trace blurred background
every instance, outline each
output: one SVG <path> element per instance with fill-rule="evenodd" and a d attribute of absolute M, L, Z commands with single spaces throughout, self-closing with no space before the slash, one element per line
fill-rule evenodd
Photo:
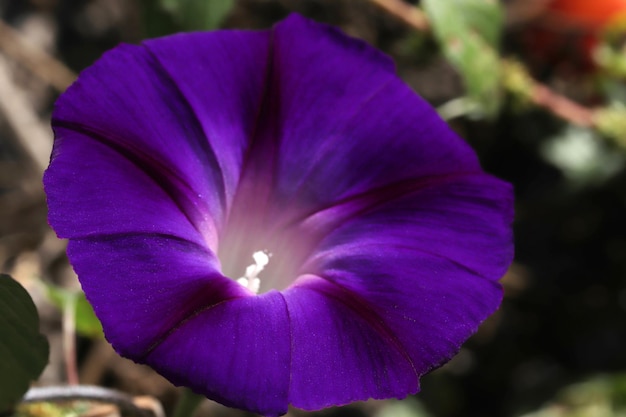
<path fill-rule="evenodd" d="M 65 243 L 57 239 L 47 224 L 41 176 L 47 164 L 52 143 L 49 119 L 54 101 L 84 67 L 121 42 L 138 43 L 143 39 L 186 30 L 225 28 L 267 28 L 293 11 L 340 27 L 349 34 L 363 39 L 394 57 L 400 76 L 418 93 L 431 103 L 461 136 L 476 149 L 486 170 L 514 184 L 516 194 L 515 261 L 502 281 L 506 294 L 502 306 L 450 363 L 422 379 L 423 392 L 405 401 L 373 401 L 314 413 L 325 416 L 422 417 L 572 416 L 589 417 L 626 416 L 626 48 L 626 0 L 427 0 L 408 2 L 400 0 L 0 0 L 0 272 L 9 273 L 30 291 L 40 313 L 41 328 L 50 341 L 50 362 L 36 384 L 44 386 L 78 382 L 109 387 L 129 394 L 158 400 L 169 414 L 180 391 L 147 368 L 118 357 L 106 342 L 64 254 Z M 197 415 L 218 416 L 247 415 L 206 401 Z M 103 415 L 67 409 L 22 409 L 23 415 Z M 310 415 L 293 409 L 290 416 Z"/>

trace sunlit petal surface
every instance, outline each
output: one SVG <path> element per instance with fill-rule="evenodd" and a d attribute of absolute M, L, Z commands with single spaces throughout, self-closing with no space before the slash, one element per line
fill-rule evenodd
<path fill-rule="evenodd" d="M 371 398 L 402 398 L 419 390 L 419 377 L 449 359 L 499 304 L 502 290 L 497 282 L 512 259 L 512 193 L 509 185 L 482 172 L 474 152 L 441 121 L 433 110 L 395 75 L 393 63 L 378 51 L 331 28 L 294 15 L 269 30 L 181 34 L 114 49 L 81 74 L 78 81 L 58 100 L 53 117 L 55 148 L 44 181 L 49 203 L 49 221 L 60 237 L 70 239 L 68 255 L 110 341 L 120 354 L 151 366 L 171 380 L 225 404 L 271 416 L 285 413 L 289 404 L 309 410 Z"/>

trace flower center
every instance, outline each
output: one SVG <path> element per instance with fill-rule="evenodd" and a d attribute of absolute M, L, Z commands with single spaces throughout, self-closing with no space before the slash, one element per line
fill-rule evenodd
<path fill-rule="evenodd" d="M 258 275 L 265 267 L 269 263 L 269 259 L 271 255 L 263 251 L 255 251 L 252 256 L 255 263 L 247 266 L 245 271 L 245 275 L 237 279 L 237 282 L 251 291 L 256 294 L 258 293 L 260 286 L 260 279 Z"/>

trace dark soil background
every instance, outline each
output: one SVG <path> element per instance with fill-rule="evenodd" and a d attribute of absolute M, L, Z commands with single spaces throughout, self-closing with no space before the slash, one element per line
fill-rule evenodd
<path fill-rule="evenodd" d="M 503 282 L 507 292 L 501 309 L 487 321 L 452 362 L 423 379 L 423 391 L 415 397 L 424 409 L 412 401 L 408 415 L 381 401 L 324 411 L 327 416 L 401 415 L 448 417 L 520 416 L 548 404 L 566 387 L 588 380 L 618 376 L 626 369 L 626 172 L 623 168 L 624 150 L 600 137 L 594 137 L 617 168 L 600 175 L 603 160 L 594 161 L 601 166 L 573 176 L 567 167 L 546 156 L 545 147 L 569 128 L 565 122 L 532 107 L 521 108 L 512 100 L 507 100 L 501 114 L 493 120 L 458 118 L 450 123 L 478 152 L 486 170 L 514 184 L 516 192 L 516 259 Z M 0 90 L 0 99 L 11 106 L 20 99 L 45 136 L 33 146 L 7 114 L 0 110 L 0 271 L 10 273 L 31 291 L 41 312 L 42 326 L 52 343 L 51 362 L 41 379 L 40 384 L 59 384 L 67 381 L 62 359 L 60 311 L 47 301 L 38 280 L 46 280 L 73 289 L 78 285 L 64 255 L 64 243 L 57 241 L 47 224 L 45 200 L 40 181 L 43 166 L 28 150 L 34 146 L 48 152 L 53 139 L 48 127 L 50 111 L 59 91 L 7 50 L 0 41 L 0 66 L 8 72 L 15 91 L 8 95 Z M 153 0 L 0 0 L 0 18 L 35 46 L 44 50 L 77 73 L 119 42 L 137 43 L 145 38 L 181 30 L 176 21 Z M 367 0 L 239 0 L 221 27 L 266 28 L 293 11 L 323 22 L 331 23 L 385 51 L 395 59 L 401 77 L 436 107 L 463 94 L 461 78 L 442 56 L 429 34 L 418 33 Z M 79 374 L 81 382 L 113 387 L 135 395 L 151 395 L 160 399 L 169 411 L 178 392 L 166 381 L 148 370 L 116 356 L 103 341 L 78 337 Z M 535 75 L 541 80 L 575 93 L 589 84 L 587 79 L 567 76 L 557 80 L 555 63 L 544 62 Z M 517 31 L 511 28 L 505 35 L 504 52 L 526 58 Z M 208 415 L 242 415 L 237 412 L 209 404 L 201 408 Z"/>

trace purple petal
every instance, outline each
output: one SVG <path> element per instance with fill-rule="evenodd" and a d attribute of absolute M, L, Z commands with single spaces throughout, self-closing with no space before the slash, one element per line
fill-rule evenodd
<path fill-rule="evenodd" d="M 309 255 L 323 232 L 295 241 L 287 230 L 310 216 L 364 193 L 384 194 L 379 190 L 389 187 L 397 188 L 398 184 L 430 182 L 435 177 L 481 172 L 476 156 L 469 146 L 459 139 L 428 105 L 397 78 L 389 58 L 360 41 L 348 38 L 336 29 L 293 15 L 274 28 L 265 96 L 240 184 L 221 245 L 220 259 L 229 266 L 249 257 L 254 251 L 268 247 L 271 252 L 280 253 L 283 248 L 289 249 L 291 263 L 296 264 Z M 281 289 L 294 279 L 286 275 L 272 278 Z M 282 244 L 259 239 L 254 236 L 277 236 Z M 294 267 L 284 267 L 284 271 L 294 271 Z"/>
<path fill-rule="evenodd" d="M 223 32 L 180 34 L 145 42 L 146 47 L 153 57 L 157 66 L 186 103 L 187 111 L 194 115 L 202 129 L 202 139 L 206 140 L 217 162 L 213 168 L 222 175 L 225 187 L 226 203 L 230 204 L 239 181 L 246 152 L 257 128 L 260 107 L 268 88 L 266 84 L 268 62 L 270 51 L 270 32 L 233 31 Z"/>
<path fill-rule="evenodd" d="M 202 246 L 184 240 L 155 235 L 128 234 L 99 238 L 71 239 L 68 248 L 68 254 L 79 277 L 86 295 L 102 323 L 107 339 L 119 353 L 142 363 L 147 352 L 175 329 L 179 324 L 200 311 L 230 299 L 248 297 L 250 293 L 233 280 L 223 277 L 219 272 L 219 263 L 213 254 Z"/>
<path fill-rule="evenodd" d="M 485 175 L 475 175 L 456 178 L 380 204 L 366 213 L 339 221 L 338 227 L 323 240 L 318 251 L 303 268 L 318 275 L 317 280 L 304 275 L 286 292 L 288 302 L 290 291 L 307 289 L 344 306 L 344 314 L 327 313 L 327 320 L 365 320 L 379 335 L 377 347 L 367 346 L 376 353 L 395 348 L 405 355 L 415 373 L 420 376 L 451 358 L 482 321 L 498 307 L 503 293 L 497 281 L 503 274 L 512 258 L 511 231 L 510 224 L 512 219 L 510 186 Z M 347 388 L 341 386 L 341 380 L 359 375 L 362 381 L 378 381 L 386 366 L 370 354 L 369 377 L 363 377 L 364 369 L 357 365 L 343 371 L 342 379 L 327 379 L 323 366 L 327 359 L 316 362 L 305 350 L 298 353 L 297 348 L 307 339 L 305 334 L 299 341 L 294 331 L 292 363 L 302 360 L 308 382 L 314 386 L 325 380 L 324 389 L 335 394 L 334 401 L 349 397 Z M 365 354 L 358 343 L 347 343 L 348 348 L 335 349 L 336 361 Z M 390 396 L 403 396 L 417 391 L 416 385 L 405 384 L 395 389 Z M 292 399 L 294 404 L 309 400 L 303 388 Z M 338 331 L 334 335 L 328 334 L 328 340 L 346 338 L 345 334 Z M 336 222 L 336 211 L 329 214 L 331 224 Z M 296 315 L 289 304 L 292 321 Z M 397 361 L 397 369 L 407 365 Z M 368 336 L 368 343 L 377 340 Z"/>
<path fill-rule="evenodd" d="M 285 302 L 280 293 L 274 291 L 255 297 L 246 297 L 216 305 L 198 312 L 172 329 L 172 333 L 153 349 L 146 358 L 146 362 L 174 383 L 187 386 L 226 405 L 242 408 L 268 416 L 280 415 L 287 412 L 290 377 L 290 331 Z"/>
<path fill-rule="evenodd" d="M 416 372 L 405 349 L 387 328 L 377 325 L 377 318 L 368 310 L 357 310 L 359 299 L 352 294 L 346 294 L 342 299 L 342 291 L 329 282 L 319 277 L 307 276 L 301 278 L 302 285 L 285 291 L 291 326 L 291 381 L 288 399 L 292 405 L 308 410 L 314 410 L 333 405 L 340 405 L 371 398 L 381 399 L 394 397 L 403 398 L 408 394 L 417 392 L 419 383 Z"/>
<path fill-rule="evenodd" d="M 281 136 L 276 161 L 276 196 L 279 209 L 288 203 L 301 207 L 305 210 L 316 209 L 360 193 L 409 179 L 414 180 L 460 172 L 472 172 L 480 169 L 473 151 L 451 131 L 432 109 L 397 77 L 389 58 L 361 42 L 347 37 L 335 29 L 294 16 L 275 27 L 274 40 L 273 94 L 277 96 L 275 112 L 280 115 L 275 128 Z"/>
<path fill-rule="evenodd" d="M 172 78 L 157 56 L 146 47 L 123 45 L 107 53 L 94 65 L 82 73 L 78 81 L 57 101 L 53 117 L 53 124 L 57 140 L 51 168 L 44 181 L 47 186 L 59 186 L 62 180 L 57 178 L 56 166 L 63 166 L 67 161 L 55 163 L 57 155 L 70 152 L 83 154 L 80 158 L 95 161 L 100 157 L 100 149 L 105 146 L 118 153 L 117 160 L 127 159 L 164 190 L 184 214 L 215 248 L 217 230 L 221 227 L 227 205 L 237 183 L 242 156 L 251 130 L 255 122 L 255 114 L 263 88 L 264 75 L 262 70 L 267 49 L 267 34 L 250 32 L 226 35 L 217 33 L 174 36 L 155 43 L 189 53 L 186 57 L 172 56 L 191 70 L 190 79 L 200 79 L 201 83 L 191 101 L 180 87 L 184 83 Z M 100 227 L 109 228 L 109 217 L 95 201 L 104 199 L 96 185 L 83 184 L 81 189 L 72 189 L 85 200 L 82 204 L 94 218 L 104 214 L 102 222 L 92 223 L 90 219 L 82 217 L 69 220 L 61 218 L 72 206 L 69 200 L 52 203 L 50 221 L 63 236 L 70 237 L 83 233 L 98 234 Z M 129 210 L 121 215 L 137 216 L 136 205 L 120 206 L 116 212 Z M 89 171 L 83 167 L 62 168 L 84 173 Z M 100 143 L 93 146 L 83 143 L 87 138 Z M 104 171 L 95 180 L 108 181 Z M 204 100 L 199 104 L 195 103 L 200 93 Z M 239 51 L 235 60 L 231 55 L 232 51 Z M 222 71 L 211 70 L 211 63 Z M 120 177 L 130 177 L 125 171 Z"/>
<path fill-rule="evenodd" d="M 444 259 L 488 280 L 498 280 L 505 272 L 513 257 L 512 236 L 513 203 L 511 186 L 486 174 L 471 174 L 434 178 L 427 182 L 416 182 L 414 188 L 406 187 L 387 193 L 381 192 L 352 199 L 315 214 L 304 221 L 301 226 L 303 230 L 326 230 L 325 237 L 303 270 L 310 268 L 315 271 L 326 268 L 330 259 L 339 259 L 351 256 L 365 246 L 380 247 L 394 259 L 393 251 L 400 249 L 409 249 Z"/>
<path fill-rule="evenodd" d="M 63 128 L 57 127 L 54 152 L 51 164 L 44 178 L 45 189 L 48 196 L 49 221 L 61 238 L 78 238 L 137 233 L 157 233 L 191 241 L 201 245 L 205 244 L 202 236 L 174 199 L 169 189 L 158 183 L 153 176 L 120 150 L 104 140 Z M 216 237 L 214 232 L 206 235 L 207 243 L 215 244 Z"/>

